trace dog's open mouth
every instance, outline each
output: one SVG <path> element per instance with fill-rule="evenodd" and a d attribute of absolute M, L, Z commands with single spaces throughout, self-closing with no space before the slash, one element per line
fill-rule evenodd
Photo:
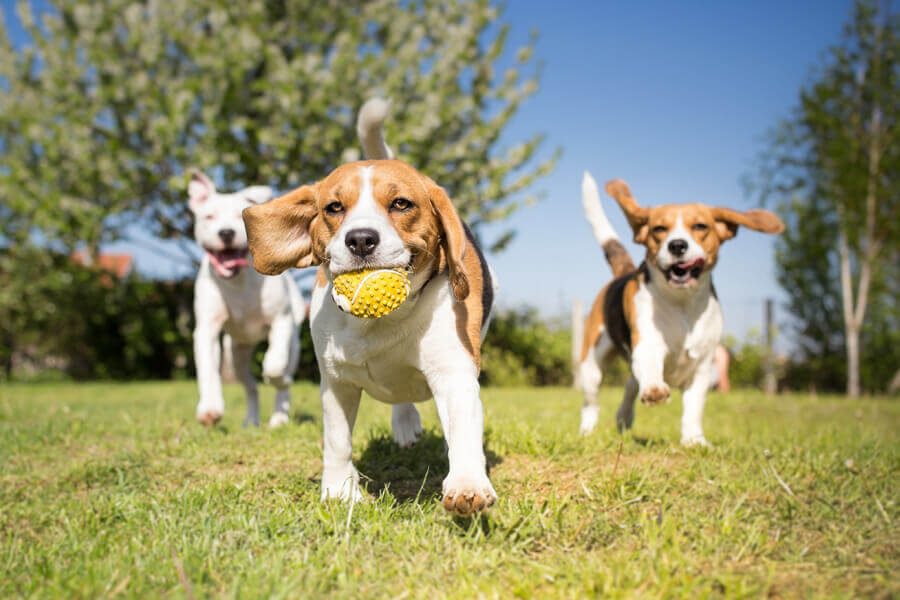
<path fill-rule="evenodd" d="M 249 266 L 248 256 L 250 250 L 246 248 L 227 248 L 223 250 L 206 250 L 211 263 L 217 274 L 224 278 L 229 278 L 234 276 L 239 272 L 241 268 Z"/>
<path fill-rule="evenodd" d="M 665 271 L 667 282 L 674 287 L 690 287 L 695 285 L 705 266 L 706 261 L 702 258 L 698 258 L 688 262 L 680 262 L 671 266 Z"/>

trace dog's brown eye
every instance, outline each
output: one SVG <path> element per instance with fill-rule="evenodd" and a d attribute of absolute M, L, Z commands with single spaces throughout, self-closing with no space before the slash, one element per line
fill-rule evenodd
<path fill-rule="evenodd" d="M 667 227 L 663 226 L 655 226 L 651 231 L 655 234 L 665 234 L 667 231 Z"/>
<path fill-rule="evenodd" d="M 343 212 L 344 208 L 340 202 L 335 201 L 330 203 L 325 206 L 326 213 L 333 215 Z"/>
<path fill-rule="evenodd" d="M 700 232 L 708 230 L 708 226 L 704 223 L 697 223 L 692 226 L 692 230 L 695 231 Z"/>
<path fill-rule="evenodd" d="M 401 211 L 405 211 L 412 207 L 412 203 L 408 199 L 400 197 L 393 200 L 391 207 L 394 210 Z"/>

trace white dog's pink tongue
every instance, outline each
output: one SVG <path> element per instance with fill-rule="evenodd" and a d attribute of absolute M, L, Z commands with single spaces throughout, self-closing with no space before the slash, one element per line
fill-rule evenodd
<path fill-rule="evenodd" d="M 228 269 L 232 269 L 241 267 L 245 267 L 249 266 L 249 261 L 244 257 L 239 257 L 223 260 L 221 264 Z"/>
<path fill-rule="evenodd" d="M 246 252 L 227 250 L 225 251 L 216 252 L 208 251 L 207 253 L 215 270 L 220 276 L 228 278 L 235 274 L 235 270 L 244 267 L 248 267 L 249 263 Z"/>

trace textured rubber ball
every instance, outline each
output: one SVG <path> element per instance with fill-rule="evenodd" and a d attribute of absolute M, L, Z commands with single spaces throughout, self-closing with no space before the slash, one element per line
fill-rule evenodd
<path fill-rule="evenodd" d="M 341 274 L 334 277 L 332 295 L 335 302 L 341 310 L 361 318 L 380 318 L 397 309 L 408 297 L 410 289 L 410 283 L 406 272 L 392 269 L 366 269 Z"/>

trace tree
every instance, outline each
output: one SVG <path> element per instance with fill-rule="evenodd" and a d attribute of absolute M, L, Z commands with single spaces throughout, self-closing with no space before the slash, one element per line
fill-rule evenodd
<path fill-rule="evenodd" d="M 874 293 L 895 288 L 897 272 L 888 262 L 900 255 L 900 193 L 897 176 L 900 171 L 897 119 L 900 106 L 900 21 L 888 2 L 879 4 L 876 0 L 859 0 L 840 44 L 830 49 L 825 65 L 818 71 L 813 82 L 801 90 L 799 104 L 790 118 L 779 125 L 760 172 L 762 198 L 774 197 L 789 224 L 788 233 L 778 245 L 779 280 L 791 298 L 789 307 L 807 341 L 828 347 L 835 342 L 830 326 L 836 313 L 841 315 L 846 361 L 846 391 L 852 397 L 860 395 L 860 341 Z M 840 304 L 835 308 L 831 290 L 838 281 Z M 805 260 L 813 260 L 815 269 L 806 269 Z"/>
<path fill-rule="evenodd" d="M 407 159 L 448 189 L 471 226 L 503 219 L 528 199 L 520 193 L 554 166 L 555 156 L 541 162 L 534 159 L 543 139 L 540 134 L 503 149 L 500 135 L 520 106 L 537 88 L 537 71 L 531 58 L 535 38 L 506 60 L 507 25 L 495 25 L 500 11 L 488 0 L 457 1 L 329 0 L 149 0 L 54 0 L 52 10 L 37 15 L 27 3 L 18 4 L 18 16 L 32 43 L 15 49 L 4 27 L 0 26 L 0 199 L 0 240 L 11 248 L 35 238 L 69 250 L 83 242 L 92 250 L 102 242 L 128 235 L 130 225 L 163 237 L 190 237 L 190 218 L 184 202 L 189 167 L 208 170 L 229 188 L 262 183 L 283 190 L 320 178 L 343 161 L 358 156 L 353 124 L 358 106 L 376 92 L 393 98 L 395 107 L 387 132 L 399 158 Z M 500 73 L 501 59 L 511 64 Z"/>

